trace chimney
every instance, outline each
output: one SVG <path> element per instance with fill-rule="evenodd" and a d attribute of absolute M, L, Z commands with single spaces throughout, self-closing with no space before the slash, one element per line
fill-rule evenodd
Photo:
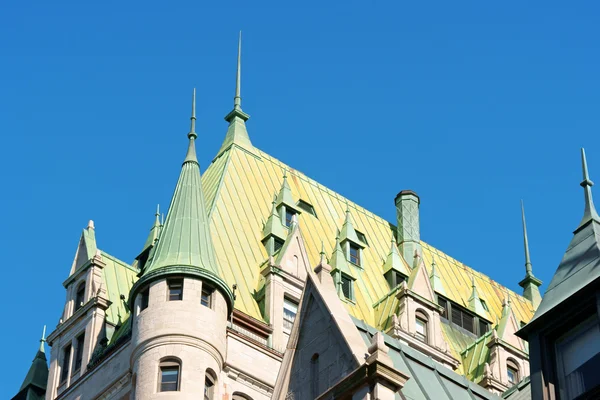
<path fill-rule="evenodd" d="M 397 216 L 397 242 L 399 245 L 400 251 L 408 265 L 413 265 L 413 261 L 416 250 L 421 254 L 420 235 L 420 227 L 419 208 L 420 200 L 418 195 L 413 190 L 403 190 L 396 195 L 395 201 Z"/>

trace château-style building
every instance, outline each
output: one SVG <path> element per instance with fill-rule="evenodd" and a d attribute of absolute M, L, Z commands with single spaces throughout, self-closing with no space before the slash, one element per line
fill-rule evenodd
<path fill-rule="evenodd" d="M 581 359 L 571 360 L 567 353 L 590 340 L 597 346 L 600 265 L 597 239 L 600 220 L 594 209 L 585 166 L 586 214 L 543 300 L 529 257 L 524 212 L 525 276 L 521 295 L 420 240 L 420 198 L 415 192 L 403 189 L 389 205 L 396 208 L 396 221 L 388 222 L 254 146 L 245 126 L 250 116 L 241 109 L 239 44 L 234 108 L 225 118 L 229 125 L 222 146 L 202 175 L 196 155 L 195 91 L 187 149 L 165 221 L 157 210 L 147 238 L 140 238 L 139 255 L 129 264 L 101 249 L 101 224 L 97 241 L 95 224 L 91 220 L 82 233 L 65 283 L 66 301 L 57 325 L 42 343 L 15 399 L 255 399 L 497 399 L 502 398 L 571 399 L 593 386 L 593 380 L 584 371 L 573 377 Z M 557 375 L 546 355 L 555 348 L 566 369 Z M 565 303 L 582 311 L 569 322 L 564 317 Z M 549 394 L 558 382 L 568 392 L 560 397 Z M 51 347 L 48 369 L 44 341 Z"/>

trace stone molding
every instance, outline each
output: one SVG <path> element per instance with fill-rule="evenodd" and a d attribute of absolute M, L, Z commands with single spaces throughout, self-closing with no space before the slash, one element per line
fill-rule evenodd
<path fill-rule="evenodd" d="M 243 372 L 230 364 L 226 364 L 223 370 L 231 380 L 242 384 L 250 388 L 267 396 L 272 396 L 273 392 L 273 388 L 265 382 L 259 380 Z"/>

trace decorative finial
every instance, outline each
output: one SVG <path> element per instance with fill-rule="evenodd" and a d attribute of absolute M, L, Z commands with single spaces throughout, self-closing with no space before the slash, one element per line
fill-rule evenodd
<path fill-rule="evenodd" d="M 524 241 L 525 261 L 526 273 L 528 276 L 532 275 L 532 267 L 530 259 L 530 255 L 528 243 L 528 238 L 526 222 L 524 208 L 523 200 L 521 200 L 522 219 L 523 233 Z"/>
<path fill-rule="evenodd" d="M 194 87 L 193 91 L 192 104 L 192 112 L 190 120 L 191 120 L 191 124 L 190 131 L 188 134 L 188 138 L 191 139 L 196 139 L 197 135 L 195 131 L 196 115 L 196 90 Z"/>
<path fill-rule="evenodd" d="M 585 224 L 591 220 L 595 220 L 600 223 L 600 218 L 595 208 L 593 201 L 591 188 L 594 184 L 589 177 L 586 157 L 584 148 L 581 148 L 582 167 L 583 173 L 583 180 L 580 185 L 584 188 L 585 202 L 585 206 L 584 215 L 580 224 L 579 227 L 581 227 Z"/>
<path fill-rule="evenodd" d="M 474 275 L 471 276 L 472 288 L 475 288 L 476 284 L 475 286 L 475 282 Z"/>
<path fill-rule="evenodd" d="M 90 229 L 94 230 L 95 228 L 94 222 L 93 220 L 89 220 L 87 227 L 89 229 Z"/>
<path fill-rule="evenodd" d="M 324 244 L 323 240 L 322 239 L 321 244 L 320 259 L 320 263 L 322 264 L 326 263 Z"/>
<path fill-rule="evenodd" d="M 241 89 L 241 53 L 242 31 L 239 32 L 238 49 L 237 63 L 236 82 L 236 88 L 234 100 L 234 109 L 241 110 L 241 93 L 240 95 Z"/>
<path fill-rule="evenodd" d="M 157 217 L 161 216 L 160 215 L 160 204 L 157 204 L 157 207 L 155 215 Z"/>
<path fill-rule="evenodd" d="M 43 330 L 42 336 L 40 340 L 40 347 L 39 351 L 40 351 L 43 353 L 45 353 L 44 343 L 46 342 L 45 335 L 46 337 L 46 325 L 44 325 Z"/>

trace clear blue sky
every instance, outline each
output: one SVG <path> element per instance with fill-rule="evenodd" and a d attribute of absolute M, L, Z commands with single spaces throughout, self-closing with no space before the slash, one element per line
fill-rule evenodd
<path fill-rule="evenodd" d="M 524 275 L 519 199 L 525 199 L 534 272 L 547 285 L 583 213 L 579 148 L 586 147 L 592 179 L 600 180 L 600 91 L 599 6 L 597 2 L 461 2 L 367 1 L 298 3 L 214 2 L 210 7 L 197 2 L 61 2 L 33 1 L 4 3 L 0 16 L 0 115 L 2 183 L 0 237 L 3 271 L 0 341 L 7 359 L 0 399 L 14 396 L 31 363 L 44 323 L 54 330 L 66 299 L 62 283 L 68 275 L 80 234 L 89 219 L 94 219 L 100 248 L 130 262 L 146 238 L 156 204 L 169 202 L 185 150 L 192 87 L 198 90 L 199 157 L 203 171 L 216 153 L 227 129 L 224 116 L 232 108 L 237 32 L 244 30 L 242 106 L 252 116 L 247 126 L 255 145 L 385 218 L 395 222 L 394 196 L 402 189 L 413 189 L 421 195 L 422 239 L 513 289 Z"/>

